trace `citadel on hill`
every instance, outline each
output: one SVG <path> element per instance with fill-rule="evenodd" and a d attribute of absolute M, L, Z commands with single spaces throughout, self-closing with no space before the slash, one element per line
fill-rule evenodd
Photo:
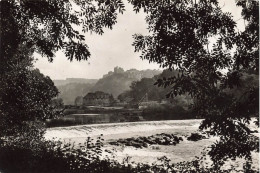
<path fill-rule="evenodd" d="M 93 93 L 97 91 L 101 91 L 105 93 L 112 94 L 115 99 L 122 93 L 130 89 L 130 85 L 135 81 L 139 81 L 143 78 L 152 78 L 156 75 L 163 73 L 159 70 L 153 70 L 149 69 L 145 70 L 130 69 L 125 71 L 122 67 L 116 67 L 112 70 L 99 79 L 78 79 L 54 80 L 54 82 L 58 89 L 60 93 L 58 98 L 62 98 L 65 105 L 74 105 L 74 103 L 82 105 L 83 101 L 83 97 L 89 92 Z"/>
<path fill-rule="evenodd" d="M 62 89 L 62 95 L 72 100 L 69 104 L 65 104 L 65 109 L 64 114 L 67 116 L 60 120 L 63 123 L 67 123 L 71 125 L 81 124 L 121 122 L 152 120 L 174 119 L 189 118 L 190 114 L 187 110 L 188 105 L 192 100 L 186 96 L 180 96 L 174 100 L 165 97 L 170 88 L 166 90 L 154 85 L 157 79 L 177 73 L 172 71 L 146 70 L 139 71 L 135 69 L 125 70 L 119 67 L 115 67 L 113 71 L 111 71 L 106 74 L 94 84 L 72 83 L 62 86 L 57 87 Z M 88 113 L 88 117 L 84 115 Z M 48 125 L 52 126 L 51 123 Z"/>
<path fill-rule="evenodd" d="M 140 71 L 136 69 L 130 69 L 126 71 L 124 71 L 124 69 L 120 67 L 116 66 L 115 68 L 114 66 L 114 71 L 109 71 L 108 74 L 103 75 L 103 78 L 105 78 L 114 74 L 123 74 L 127 77 L 129 78 L 133 78 L 137 80 L 139 80 L 143 78 L 152 78 L 153 76 L 158 74 L 162 72 L 159 70 L 149 70 L 151 69 L 143 70 Z"/>

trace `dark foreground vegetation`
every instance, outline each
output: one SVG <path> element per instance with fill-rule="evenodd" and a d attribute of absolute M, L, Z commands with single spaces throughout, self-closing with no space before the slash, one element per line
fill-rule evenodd
<path fill-rule="evenodd" d="M 113 152 L 107 151 L 107 156 L 102 156 L 103 139 L 100 137 L 93 143 L 92 139 L 88 138 L 84 144 L 76 145 L 72 143 L 63 143 L 59 141 L 50 141 L 30 139 L 12 140 L 11 139 L 3 145 L 1 145 L 0 160 L 0 171 L 4 173 L 62 173 L 66 172 L 71 173 L 129 173 L 152 172 L 160 173 L 173 172 L 205 173 L 218 173 L 236 171 L 234 167 L 226 170 L 222 170 L 217 165 L 213 166 L 205 166 L 201 165 L 205 157 L 205 153 L 190 162 L 182 162 L 175 164 L 171 164 L 169 159 L 165 157 L 159 158 L 157 162 L 153 164 L 136 163 L 132 162 L 130 163 L 126 158 L 123 162 L 119 162 L 113 159 Z M 242 172 L 258 173 L 258 170 L 251 170 L 250 166 L 250 162 L 244 164 Z M 174 135 L 174 140 L 178 141 L 182 140 Z"/>
<path fill-rule="evenodd" d="M 32 66 L 35 60 L 34 53 L 39 53 L 52 62 L 56 52 L 62 50 L 69 60 L 87 60 L 91 55 L 83 33 L 88 32 L 103 34 L 105 27 L 111 29 L 116 22 L 118 13 L 124 13 L 125 7 L 121 0 L 102 0 L 85 1 L 43 0 L 39 1 L 31 0 L 22 1 L 2 0 L 0 4 L 0 39 L 0 145 L 0 171 L 4 173 L 75 172 L 198 172 L 230 172 L 231 170 L 222 171 L 221 166 L 229 159 L 243 158 L 246 160 L 243 172 L 257 172 L 251 169 L 252 151 L 259 151 L 259 138 L 251 135 L 248 126 L 252 116 L 259 116 L 259 81 L 252 82 L 253 77 L 258 79 L 259 73 L 259 1 L 236 1 L 236 6 L 242 10 L 241 17 L 244 21 L 245 27 L 241 30 L 237 28 L 236 23 L 230 14 L 223 11 L 217 0 L 203 1 L 190 0 L 184 1 L 164 1 L 128 0 L 135 12 L 144 11 L 148 27 L 149 35 L 134 34 L 134 45 L 135 51 L 141 52 L 141 58 L 157 63 L 170 70 L 176 69 L 179 74 L 157 80 L 155 84 L 159 87 L 170 88 L 167 98 L 185 94 L 192 98 L 194 102 L 192 106 L 198 115 L 203 116 L 204 120 L 200 126 L 201 130 L 209 129 L 213 135 L 219 136 L 220 140 L 212 145 L 208 154 L 213 163 L 210 168 L 204 167 L 200 162 L 204 154 L 197 160 L 175 164 L 169 164 L 169 160 L 162 158 L 161 162 L 153 165 L 120 163 L 109 158 L 102 158 L 101 153 L 102 142 L 100 138 L 94 145 L 89 140 L 82 146 L 77 146 L 50 141 L 46 141 L 43 137 L 45 130 L 43 121 L 59 116 L 62 112 L 52 104 L 54 98 L 58 96 L 58 91 L 49 77 L 45 76 Z M 244 86 L 240 86 L 247 76 L 251 77 Z M 80 28 L 82 32 L 77 31 L 74 26 Z M 77 6 L 76 11 L 73 6 Z"/>

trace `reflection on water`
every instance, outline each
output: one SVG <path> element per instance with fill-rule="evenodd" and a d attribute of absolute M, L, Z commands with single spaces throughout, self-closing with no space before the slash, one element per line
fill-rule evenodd
<path fill-rule="evenodd" d="M 127 122 L 142 121 L 144 120 L 142 116 L 140 111 L 133 111 L 129 112 L 110 113 L 92 114 L 73 114 L 67 115 L 58 119 L 56 119 L 48 120 L 46 123 L 47 127 L 54 127 L 71 126 L 75 125 L 92 124 L 110 123 Z"/>
<path fill-rule="evenodd" d="M 103 123 L 109 123 L 111 118 L 114 115 L 110 114 L 73 114 L 69 115 L 65 117 L 62 118 L 65 120 L 71 120 L 73 121 L 77 124 L 86 124 Z"/>

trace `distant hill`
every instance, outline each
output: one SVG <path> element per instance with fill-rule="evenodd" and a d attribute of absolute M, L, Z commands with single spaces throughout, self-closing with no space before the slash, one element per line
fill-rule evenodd
<path fill-rule="evenodd" d="M 120 94 L 125 91 L 130 89 L 129 87 L 133 81 L 137 81 L 142 79 L 143 78 L 151 78 L 161 73 L 163 71 L 157 70 L 142 70 L 140 71 L 135 69 L 131 69 L 126 71 L 119 67 L 115 67 L 113 72 L 111 71 L 104 75 L 102 79 L 98 79 L 72 78 L 68 78 L 64 80 L 53 80 L 53 81 L 55 85 L 58 89 L 60 93 L 58 98 L 62 98 L 65 105 L 72 104 L 74 105 L 75 100 L 77 96 L 85 96 L 88 92 L 101 91 L 112 94 L 115 98 Z"/>
<path fill-rule="evenodd" d="M 134 69 L 132 69 L 125 71 L 121 68 L 119 67 L 115 67 L 113 72 L 111 71 L 107 73 L 109 74 L 104 75 L 103 78 L 99 79 L 92 89 L 90 90 L 93 91 L 102 91 L 108 93 L 113 94 L 114 98 L 115 98 L 120 94 L 125 91 L 131 89 L 129 88 L 132 82 L 135 81 L 141 80 L 143 78 L 151 78 L 161 73 L 163 71 L 157 70 L 149 70 L 151 69 L 145 70 L 141 70 L 141 71 Z"/>
<path fill-rule="evenodd" d="M 53 80 L 53 81 L 56 87 L 57 86 L 66 85 L 72 83 L 83 83 L 87 84 L 86 83 L 90 84 L 94 84 L 99 80 L 97 79 L 93 79 L 77 78 L 67 78 L 64 80 Z"/>
<path fill-rule="evenodd" d="M 69 105 L 74 105 L 75 99 L 78 96 L 85 96 L 90 90 L 94 85 L 93 83 L 67 83 L 69 84 L 61 85 L 57 86 L 58 89 L 60 93 L 58 97 L 63 99 L 63 103 L 66 105 L 71 104 Z"/>

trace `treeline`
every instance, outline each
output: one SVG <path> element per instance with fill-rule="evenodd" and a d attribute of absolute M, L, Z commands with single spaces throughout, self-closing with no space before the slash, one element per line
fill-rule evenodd
<path fill-rule="evenodd" d="M 188 109 L 188 107 L 192 102 L 192 100 L 190 96 L 185 94 L 176 96 L 177 97 L 169 97 L 168 94 L 171 90 L 171 87 L 165 87 L 167 88 L 162 87 L 158 87 L 158 86 L 154 84 L 156 83 L 158 79 L 171 77 L 176 76 L 180 73 L 179 72 L 175 70 L 164 70 L 161 74 L 157 75 L 152 78 L 142 78 L 141 80 L 137 81 L 133 81 L 130 86 L 130 90 L 126 91 L 122 93 L 118 96 L 118 99 L 122 102 L 129 100 L 129 98 L 132 98 L 132 102 L 141 102 L 144 98 L 146 94 L 149 101 L 151 101 L 166 102 L 173 105 L 183 107 L 184 109 Z"/>

